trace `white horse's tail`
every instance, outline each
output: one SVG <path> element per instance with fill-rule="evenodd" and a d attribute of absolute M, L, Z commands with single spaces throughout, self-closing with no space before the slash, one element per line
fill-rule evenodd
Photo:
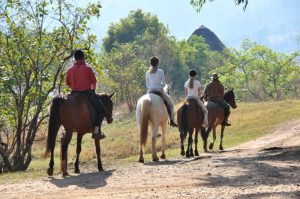
<path fill-rule="evenodd" d="M 144 151 L 147 140 L 148 134 L 148 127 L 150 111 L 150 101 L 148 100 L 144 100 L 141 105 L 141 112 L 140 118 L 141 116 L 140 131 L 140 146 L 143 151 Z"/>

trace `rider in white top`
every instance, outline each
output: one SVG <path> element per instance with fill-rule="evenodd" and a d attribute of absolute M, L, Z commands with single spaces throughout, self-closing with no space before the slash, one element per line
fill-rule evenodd
<path fill-rule="evenodd" d="M 190 76 L 189 80 L 186 81 L 184 85 L 185 91 L 185 95 L 186 99 L 190 99 L 191 98 L 196 99 L 203 112 L 204 116 L 204 120 L 202 125 L 201 126 L 205 128 L 206 127 L 208 126 L 208 116 L 207 118 L 208 113 L 207 109 L 204 105 L 202 101 L 200 100 L 201 94 L 201 82 L 195 79 L 197 74 L 195 70 L 190 70 L 189 75 Z M 192 81 L 194 82 L 191 82 Z"/>
<path fill-rule="evenodd" d="M 150 69 L 146 72 L 145 77 L 146 75 L 146 80 L 147 92 L 156 91 L 160 93 L 165 101 L 166 101 L 168 106 L 167 109 L 169 108 L 168 112 L 170 117 L 170 125 L 174 127 L 178 126 L 177 125 L 175 122 L 174 115 L 174 106 L 172 101 L 169 95 L 165 93 L 163 89 L 166 83 L 165 80 L 164 70 L 158 68 L 159 60 L 157 57 L 151 57 L 150 60 Z"/>

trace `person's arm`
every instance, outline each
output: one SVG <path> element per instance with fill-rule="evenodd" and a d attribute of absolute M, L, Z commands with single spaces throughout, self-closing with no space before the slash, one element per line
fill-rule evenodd
<path fill-rule="evenodd" d="M 145 74 L 146 82 L 146 87 L 149 91 L 149 81 L 147 73 Z"/>
<path fill-rule="evenodd" d="M 200 99 L 201 95 L 201 87 L 199 87 L 198 90 L 198 96 Z"/>
<path fill-rule="evenodd" d="M 95 74 L 92 69 L 92 68 L 89 67 L 89 77 L 91 84 L 91 88 L 92 90 L 96 90 L 96 84 L 97 82 Z"/>
<path fill-rule="evenodd" d="M 66 84 L 70 89 L 71 84 L 70 75 L 69 69 L 66 74 Z"/>
<path fill-rule="evenodd" d="M 165 77 L 164 72 L 162 69 L 162 78 L 161 83 L 163 87 L 166 85 Z"/>

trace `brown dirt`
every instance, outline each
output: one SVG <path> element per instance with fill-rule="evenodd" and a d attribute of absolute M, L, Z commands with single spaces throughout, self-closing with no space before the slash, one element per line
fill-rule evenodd
<path fill-rule="evenodd" d="M 106 166 L 106 171 L 102 172 L 96 172 L 96 166 L 84 168 L 82 174 L 78 175 L 74 175 L 64 178 L 60 176 L 55 176 L 51 178 L 45 177 L 39 180 L 27 181 L 16 184 L 8 184 L 0 185 L 0 198 L 119 198 L 227 198 L 300 198 L 300 120 L 298 120 L 287 124 L 281 128 L 270 134 L 253 141 L 245 143 L 221 153 L 212 153 L 200 154 L 200 157 L 192 159 L 169 159 L 165 161 L 140 163 L 130 163 L 126 165 L 118 163 Z"/>

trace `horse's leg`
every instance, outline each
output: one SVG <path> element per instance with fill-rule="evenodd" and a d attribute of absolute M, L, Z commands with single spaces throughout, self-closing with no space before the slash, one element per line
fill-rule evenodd
<path fill-rule="evenodd" d="M 69 175 L 67 171 L 67 164 L 68 160 L 67 156 L 68 146 L 71 140 L 73 132 L 67 131 L 66 132 L 66 133 L 62 135 L 61 142 L 61 167 L 62 175 L 65 176 Z"/>
<path fill-rule="evenodd" d="M 225 125 L 222 125 L 221 128 L 221 132 L 220 141 L 219 150 L 224 150 L 223 145 L 222 147 L 223 139 L 223 135 L 225 127 Z"/>
<path fill-rule="evenodd" d="M 166 138 L 165 135 L 166 135 L 167 123 L 166 121 L 161 127 L 162 131 L 162 149 L 160 158 L 164 159 L 166 158 L 165 153 Z"/>
<path fill-rule="evenodd" d="M 212 126 L 209 126 L 206 132 L 205 129 L 201 129 L 201 134 L 203 142 L 203 148 L 204 152 L 205 152 L 209 151 L 207 149 L 207 141 L 209 134 L 212 129 Z"/>
<path fill-rule="evenodd" d="M 102 171 L 104 170 L 102 165 L 101 158 L 101 153 L 100 144 L 100 140 L 98 139 L 96 139 L 94 140 L 95 144 L 97 159 L 98 167 L 98 171 Z"/>
<path fill-rule="evenodd" d="M 158 161 L 159 159 L 157 155 L 156 146 L 156 136 L 158 132 L 159 125 L 152 124 L 152 160 L 154 161 Z"/>
<path fill-rule="evenodd" d="M 214 143 L 216 139 L 216 127 L 213 127 L 213 139 L 209 146 L 209 149 L 212 150 L 214 145 Z"/>
<path fill-rule="evenodd" d="M 189 129 L 188 145 L 187 148 L 186 153 L 186 157 L 190 157 L 193 156 L 193 152 L 192 148 L 193 138 L 192 140 L 193 129 Z"/>
<path fill-rule="evenodd" d="M 199 131 L 198 127 L 195 131 L 195 141 L 194 139 L 195 147 L 195 156 L 199 156 L 198 149 L 197 144 L 198 146 L 198 135 Z"/>
<path fill-rule="evenodd" d="M 185 139 L 181 138 L 181 155 L 184 156 L 185 155 L 184 148 L 184 140 Z"/>
<path fill-rule="evenodd" d="M 79 164 L 79 157 L 81 150 L 82 135 L 79 133 L 77 133 L 77 142 L 76 155 L 75 168 L 74 172 L 79 174 L 80 173 Z"/>
<path fill-rule="evenodd" d="M 50 153 L 51 152 L 50 162 L 49 163 L 49 167 L 47 171 L 48 175 L 51 176 L 53 175 L 54 163 L 54 149 L 55 148 L 51 149 Z"/>

